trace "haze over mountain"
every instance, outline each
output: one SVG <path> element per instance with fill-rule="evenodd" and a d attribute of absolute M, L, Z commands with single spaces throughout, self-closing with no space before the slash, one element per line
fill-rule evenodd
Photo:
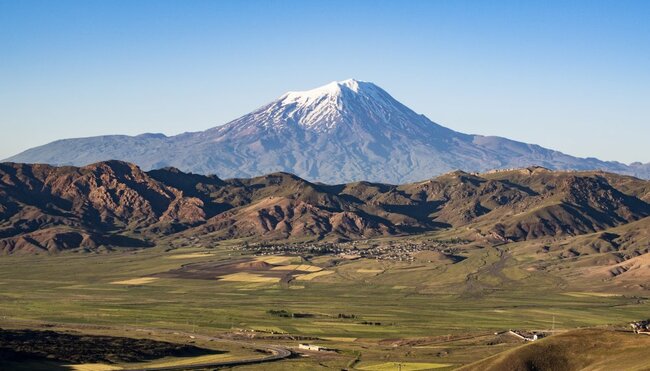
<path fill-rule="evenodd" d="M 182 170 L 205 174 L 216 174 L 222 177 L 249 177 L 277 171 L 287 171 L 309 180 L 336 183 L 364 180 L 386 182 L 395 184 L 421 180 L 456 169 L 473 172 L 504 168 L 515 168 L 536 165 L 552 169 L 601 170 L 650 178 L 650 164 L 607 162 L 592 158 L 578 158 L 538 146 L 519 142 L 500 137 L 463 134 L 437 124 L 411 110 L 373 83 L 351 79 L 332 83 L 312 90 L 286 93 L 276 100 L 227 124 L 201 132 L 187 133 L 168 137 L 162 134 L 146 134 L 135 136 L 114 135 L 60 140 L 22 152 L 4 161 L 78 166 L 113 159 L 131 162 L 146 170 L 172 166 Z"/>

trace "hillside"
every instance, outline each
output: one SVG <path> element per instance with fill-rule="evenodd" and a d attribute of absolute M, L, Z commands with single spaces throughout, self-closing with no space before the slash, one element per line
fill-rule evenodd
<path fill-rule="evenodd" d="M 650 344 L 650 336 L 636 335 L 630 332 L 620 332 L 598 329 L 576 330 L 556 335 L 527 344 L 464 367 L 459 370 L 504 371 L 518 371 L 547 370 L 562 371 L 585 370 L 647 370 L 650 366 L 650 353 L 646 352 Z"/>
<path fill-rule="evenodd" d="M 21 251 L 33 252 L 42 251 L 54 251 L 76 248 L 96 249 L 100 246 L 146 247 L 152 244 L 143 236 L 148 232 L 172 231 L 176 226 L 189 226 L 205 221 L 207 210 L 200 199 L 184 196 L 181 191 L 156 181 L 134 165 L 115 161 L 110 161 L 80 168 L 43 165 L 0 164 L 0 251 L 8 252 Z"/>
<path fill-rule="evenodd" d="M 479 175 L 456 171 L 422 182 L 400 185 L 363 182 L 335 185 L 312 183 L 289 173 L 274 173 L 259 177 L 226 179 L 185 173 L 173 168 L 145 172 L 134 165 L 117 161 L 108 161 L 79 168 L 5 163 L 0 165 L 0 250 L 5 253 L 51 251 L 74 249 L 96 250 L 102 247 L 147 247 L 168 236 L 181 235 L 199 237 L 207 241 L 253 237 L 257 240 L 296 241 L 335 241 L 406 235 L 445 229 L 461 229 L 471 239 L 493 242 L 522 241 L 551 237 L 567 237 L 592 233 L 627 224 L 649 216 L 648 181 L 605 173 L 583 172 L 555 172 L 540 168 L 533 168 Z"/>
<path fill-rule="evenodd" d="M 115 135 L 60 140 L 24 151 L 5 161 L 83 166 L 87 164 L 114 159 L 131 162 L 146 170 L 173 166 L 187 172 L 219 175 L 223 177 L 251 177 L 278 171 L 293 173 L 305 179 L 333 183 L 344 183 L 362 180 L 393 183 L 413 182 L 458 169 L 474 172 L 505 168 L 519 168 L 535 165 L 555 169 L 589 170 L 596 169 L 650 178 L 650 165 L 637 163 L 629 165 L 590 158 L 579 158 L 549 149 L 500 137 L 464 134 L 438 124 L 415 112 L 373 83 L 350 79 L 325 85 L 311 90 L 289 92 L 269 103 L 228 123 L 198 132 L 185 133 L 169 137 L 162 134 L 144 134 L 136 136 Z"/>

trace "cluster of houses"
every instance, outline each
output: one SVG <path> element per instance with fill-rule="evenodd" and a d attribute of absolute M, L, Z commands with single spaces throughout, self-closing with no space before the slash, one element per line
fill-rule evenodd
<path fill-rule="evenodd" d="M 650 335 L 650 320 L 641 320 L 643 321 L 634 322 L 630 324 L 631 327 L 635 334 L 645 334 Z"/>
<path fill-rule="evenodd" d="M 413 254 L 422 251 L 439 251 L 448 254 L 452 254 L 456 252 L 456 245 L 466 244 L 466 241 L 456 240 L 448 241 L 431 241 L 423 242 L 395 241 L 387 243 L 361 247 L 358 245 L 358 241 L 335 243 L 279 244 L 266 244 L 260 243 L 240 246 L 239 249 L 251 251 L 257 255 L 299 254 L 328 255 L 338 255 L 342 257 L 349 257 L 366 258 L 380 260 L 403 261 L 415 261 Z"/>

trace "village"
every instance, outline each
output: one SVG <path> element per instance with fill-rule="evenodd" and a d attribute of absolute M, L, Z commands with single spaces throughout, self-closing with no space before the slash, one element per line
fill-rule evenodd
<path fill-rule="evenodd" d="M 329 255 L 336 255 L 348 259 L 362 258 L 380 260 L 407 262 L 412 262 L 416 260 L 415 254 L 424 251 L 436 251 L 447 255 L 454 256 L 458 254 L 460 249 L 456 246 L 468 243 L 466 240 L 433 240 L 425 242 L 395 241 L 380 244 L 374 243 L 368 246 L 362 246 L 362 241 L 358 241 L 334 243 L 280 244 L 259 243 L 242 245 L 238 249 L 251 252 L 256 256 L 275 255 L 303 255 L 307 254 L 316 256 Z"/>

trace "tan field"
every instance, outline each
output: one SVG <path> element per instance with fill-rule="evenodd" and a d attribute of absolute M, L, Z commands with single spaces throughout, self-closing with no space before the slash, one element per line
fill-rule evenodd
<path fill-rule="evenodd" d="M 215 255 L 211 253 L 207 253 L 197 252 L 198 253 L 178 254 L 177 254 L 166 257 L 168 259 L 173 259 L 171 260 L 180 259 L 186 259 L 199 258 L 212 256 Z"/>
<path fill-rule="evenodd" d="M 163 367 L 184 366 L 189 366 L 193 365 L 211 363 L 211 362 L 226 361 L 237 358 L 229 354 L 214 354 L 212 355 L 208 355 L 193 357 L 186 359 L 172 358 L 165 360 L 148 363 L 146 365 L 147 368 L 159 368 Z M 102 369 L 90 369 L 87 371 L 105 371 Z"/>
<path fill-rule="evenodd" d="M 295 280 L 300 281 L 309 281 L 319 277 L 328 275 L 334 273 L 333 271 L 327 271 L 323 270 L 321 271 L 307 274 L 301 275 L 296 276 Z"/>
<path fill-rule="evenodd" d="M 142 278 L 137 278 L 119 281 L 115 281 L 110 283 L 117 285 L 141 285 L 151 283 L 159 279 L 160 278 L 154 277 L 140 277 Z"/>
<path fill-rule="evenodd" d="M 409 362 L 385 362 L 381 363 L 366 365 L 362 365 L 356 368 L 360 370 L 375 371 L 389 371 L 394 370 L 411 371 L 430 370 L 442 368 L 446 368 L 452 366 L 451 364 L 435 363 Z"/>
<path fill-rule="evenodd" d="M 317 272 L 322 270 L 322 268 L 317 266 L 309 265 L 289 264 L 291 265 L 282 265 L 271 268 L 271 270 L 292 271 L 296 270 L 297 271 L 313 272 Z"/>
<path fill-rule="evenodd" d="M 262 283 L 275 283 L 280 281 L 280 277 L 272 277 L 266 276 L 245 272 L 240 272 L 218 277 L 219 281 L 234 282 Z"/>
<path fill-rule="evenodd" d="M 385 270 L 379 269 L 357 269 L 356 272 L 359 273 L 380 273 L 384 271 Z"/>
<path fill-rule="evenodd" d="M 88 364 L 68 365 L 65 366 L 68 367 L 72 370 L 77 371 L 106 371 L 121 370 L 122 368 L 121 367 L 103 364 L 99 364 L 89 363 Z"/>
<path fill-rule="evenodd" d="M 295 261 L 300 261 L 300 258 L 298 258 L 290 256 L 258 256 L 260 257 L 256 257 L 256 260 L 265 262 L 266 263 L 275 265 L 278 264 L 288 264 Z"/>

